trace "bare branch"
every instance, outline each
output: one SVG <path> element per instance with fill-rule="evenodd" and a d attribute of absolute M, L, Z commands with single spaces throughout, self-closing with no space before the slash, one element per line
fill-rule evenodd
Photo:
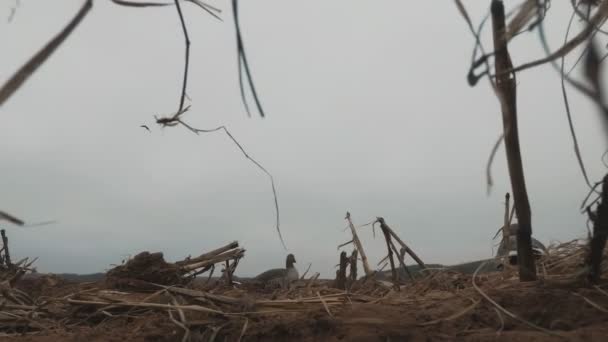
<path fill-rule="evenodd" d="M 597 11 L 589 21 L 589 25 L 584 28 L 580 33 L 560 47 L 559 49 L 548 56 L 531 62 L 525 63 L 517 67 L 515 67 L 505 72 L 512 73 L 521 71 L 545 64 L 568 54 L 587 39 L 594 31 L 596 26 L 597 26 L 608 17 L 608 1 L 602 1 Z"/>
<path fill-rule="evenodd" d="M 92 0 L 87 0 L 76 15 L 61 32 L 50 41 L 24 65 L 0 88 L 0 106 L 14 94 L 23 84 L 47 59 L 65 40 L 81 22 L 90 10 L 93 4 Z"/>
<path fill-rule="evenodd" d="M 257 108 L 261 117 L 265 117 L 265 114 L 260 102 L 256 89 L 253 82 L 243 43 L 238 15 L 238 0 L 232 0 L 233 13 L 236 31 L 238 61 L 239 83 L 242 100 L 249 117 L 251 117 L 251 113 L 246 99 L 243 78 L 243 70 L 244 72 Z"/>
<path fill-rule="evenodd" d="M 22 220 L 15 217 L 5 212 L 1 211 L 0 212 L 0 220 L 5 220 L 10 222 L 14 224 L 19 226 L 23 226 L 25 224 Z"/>

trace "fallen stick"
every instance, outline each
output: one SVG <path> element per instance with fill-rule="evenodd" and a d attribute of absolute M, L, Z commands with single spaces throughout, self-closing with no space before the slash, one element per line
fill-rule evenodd
<path fill-rule="evenodd" d="M 88 305 L 99 305 L 108 306 L 106 305 L 129 307 L 133 307 L 150 308 L 168 310 L 176 310 L 180 309 L 185 310 L 201 312 L 212 313 L 222 315 L 227 315 L 227 313 L 220 311 L 207 308 L 197 305 L 177 305 L 153 303 L 146 303 L 124 302 L 112 302 L 114 303 L 99 301 L 94 301 L 71 299 L 67 299 L 67 302 L 71 304 Z"/>
<path fill-rule="evenodd" d="M 317 292 L 317 295 L 320 300 L 322 303 L 326 311 L 330 317 L 334 317 L 333 316 L 327 304 L 323 298 L 321 296 L 319 292 Z"/>
<path fill-rule="evenodd" d="M 220 263 L 230 259 L 239 258 L 243 256 L 245 251 L 244 249 L 238 248 L 221 254 L 216 256 L 214 256 L 209 259 L 200 261 L 201 262 L 189 263 L 181 266 L 182 269 L 186 271 L 192 271 L 196 269 L 205 267 Z"/>
<path fill-rule="evenodd" d="M 203 254 L 195 258 L 176 262 L 175 264 L 181 266 L 195 263 L 206 260 L 210 258 L 239 247 L 238 241 L 234 241 L 224 246 Z"/>

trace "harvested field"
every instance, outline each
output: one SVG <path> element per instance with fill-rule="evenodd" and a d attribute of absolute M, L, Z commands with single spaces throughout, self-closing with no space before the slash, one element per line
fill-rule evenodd
<path fill-rule="evenodd" d="M 39 1 L 31 6 L 12 0 L 6 18 L 5 49 L 17 57 L 3 58 L 0 88 L 2 167 L 0 222 L 20 227 L 14 241 L 28 248 L 16 262 L 4 225 L 0 226 L 0 341 L 182 341 L 608 341 L 608 105 L 605 84 L 608 49 L 608 0 L 562 2 L 543 0 L 468 2 L 453 0 L 451 12 L 429 2 L 303 2 L 293 7 L 277 1 L 206 4 L 207 0 L 81 0 L 58 27 L 68 2 Z M 201 253 L 200 246 L 239 237 L 256 254 L 245 273 L 271 264 L 267 257 L 285 254 L 285 267 L 268 269 L 253 278 L 240 278 L 239 264 L 247 252 L 237 241 Z M 505 192 L 504 214 L 478 196 L 480 182 L 473 175 L 484 165 L 487 196 L 494 187 Z M 41 255 L 43 268 L 72 272 L 98 270 L 123 253 L 135 253 L 102 274 L 39 274 L 34 256 Z M 348 211 L 344 229 L 330 216 L 349 207 L 373 221 L 356 227 Z M 232 119 L 238 107 L 247 118 L 269 120 L 255 132 Z M 357 230 L 364 227 L 383 243 L 367 252 Z M 63 221 L 58 232 L 27 236 L 26 229 L 56 224 Z M 570 239 L 581 234 L 586 222 L 586 239 L 546 246 L 539 239 Z M 490 256 L 486 243 L 491 226 L 501 238 Z M 283 249 L 273 249 L 262 227 L 271 227 Z M 257 188 L 252 170 L 265 178 L 268 199 Z M 461 258 L 472 261 L 450 266 L 423 262 Z M 298 252 L 309 265 L 302 276 L 295 265 Z M 378 211 L 410 236 L 402 239 Z M 573 112 L 591 109 L 596 118 L 574 117 Z M 471 97 L 459 90 L 465 83 L 478 89 Z M 234 30 L 217 30 L 214 25 L 228 22 Z M 168 260 L 167 255 L 184 255 L 195 252 L 183 260 Z M 231 51 L 236 58 L 214 55 L 215 51 Z M 535 32 L 533 46 L 522 38 Z M 572 196 L 581 196 L 581 206 L 573 205 Z M 494 161 L 505 151 L 504 165 Z M 250 168 L 231 160 L 232 153 Z M 462 21 L 459 34 L 452 18 Z M 282 226 L 292 231 L 284 240 Z M 213 135 L 226 141 L 211 143 Z M 495 173 L 494 164 L 506 169 Z"/>
<path fill-rule="evenodd" d="M 11 291 L 22 293 L 28 300 L 5 297 L 2 312 L 2 337 L 8 341 L 204 341 L 399 341 L 403 340 L 524 341 L 601 341 L 608 335 L 608 281 L 593 286 L 587 283 L 581 268 L 586 245 L 572 242 L 549 247 L 548 254 L 537 263 L 544 273 L 537 282 L 520 283 L 513 269 L 509 268 L 505 271 L 471 275 L 451 270 L 431 270 L 397 289 L 389 282 L 364 277 L 351 284 L 349 292 L 334 288 L 334 280 L 302 279 L 287 289 L 273 289 L 252 281 L 228 285 L 225 280 L 209 281 L 205 278 L 185 284 L 163 285 L 140 281 L 141 288 L 117 289 L 116 270 L 109 270 L 106 281 L 83 283 L 68 282 L 53 275 L 22 278 Z M 130 262 L 140 263 L 139 257 L 135 257 L 117 269 L 124 270 Z M 169 265 L 164 260 L 158 259 L 160 265 Z"/>

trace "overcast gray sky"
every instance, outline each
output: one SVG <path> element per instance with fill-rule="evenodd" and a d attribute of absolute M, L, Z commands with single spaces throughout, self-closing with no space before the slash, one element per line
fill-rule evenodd
<path fill-rule="evenodd" d="M 504 193 L 509 190 L 504 151 L 500 150 L 494 168 L 495 187 L 488 198 L 485 187 L 485 161 L 503 126 L 498 104 L 485 81 L 471 89 L 466 82 L 473 40 L 452 1 L 285 1 L 273 0 L 241 1 L 240 14 L 244 38 L 253 73 L 268 118 L 247 117 L 239 97 L 234 31 L 229 0 L 208 0 L 223 11 L 224 22 L 218 22 L 190 3 L 183 5 L 192 41 L 189 88 L 193 108 L 184 116 L 191 125 L 205 129 L 225 124 L 253 157 L 274 174 L 279 197 L 283 235 L 301 270 L 312 262 L 314 270 L 330 276 L 339 256 L 335 246 L 350 239 L 343 216 L 348 209 L 358 225 L 381 215 L 425 262 L 456 263 L 492 255 L 491 238 L 501 224 Z M 240 154 L 222 132 L 198 136 L 180 127 L 161 129 L 153 123 L 153 116 L 172 113 L 177 108 L 182 76 L 184 43 L 175 8 L 133 9 L 116 6 L 108 1 L 98 1 L 75 33 L 0 110 L 0 208 L 32 222 L 57 218 L 58 224 L 35 228 L 7 228 L 14 257 L 39 256 L 38 268 L 47 272 L 97 272 L 141 250 L 163 251 L 168 261 L 201 253 L 236 239 L 248 250 L 237 274 L 249 276 L 284 263 L 285 254 L 274 228 L 273 198 L 268 178 Z M 545 243 L 585 236 L 585 219 L 577 209 L 587 190 L 575 161 L 557 74 L 547 65 L 518 75 L 520 131 L 527 181 L 532 206 L 534 236 Z M 1 84 L 74 16 L 83 1 L 22 0 L 11 24 L 7 22 L 14 1 L 0 1 Z M 571 102 L 584 158 L 592 180 L 599 180 L 606 171 L 599 158 L 606 147 L 593 105 L 570 90 Z M 552 47 L 562 43 L 570 6 L 565 2 L 553 2 L 547 23 Z M 520 36 L 511 48 L 515 65 L 543 55 L 535 35 Z M 385 252 L 384 242 L 365 229 L 360 233 L 371 260 L 377 262 Z M 465 1 L 476 23 L 481 19 L 490 1 Z M 149 124 L 152 134 L 138 127 Z"/>

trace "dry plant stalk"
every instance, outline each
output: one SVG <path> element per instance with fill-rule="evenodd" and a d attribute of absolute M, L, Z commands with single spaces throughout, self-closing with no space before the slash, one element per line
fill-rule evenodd
<path fill-rule="evenodd" d="M 587 212 L 590 219 L 593 223 L 593 233 L 589 245 L 589 253 L 586 262 L 590 269 L 590 280 L 595 283 L 598 283 L 601 277 L 602 265 L 602 260 L 604 255 L 604 251 L 608 235 L 608 175 L 606 175 L 603 180 L 601 195 L 601 199 L 595 212 L 591 212 L 591 208 L 587 207 Z"/>
<path fill-rule="evenodd" d="M 60 33 L 51 40 L 37 53 L 16 72 L 0 89 L 0 108 L 25 82 L 48 58 L 65 40 L 82 21 L 93 6 L 93 0 L 86 0 L 85 2 L 76 15 Z"/>
<path fill-rule="evenodd" d="M 19 226 L 23 226 L 25 223 L 25 222 L 18 218 L 5 212 L 1 211 L 0 212 L 0 220 L 5 220 Z"/>
<path fill-rule="evenodd" d="M 336 288 L 344 290 L 345 288 L 346 290 L 346 271 L 348 264 L 348 258 L 345 251 L 341 251 L 340 256 L 339 269 L 336 274 L 336 278 L 335 282 L 336 284 Z"/>
<path fill-rule="evenodd" d="M 532 281 L 536 279 L 535 261 L 532 253 L 531 236 L 532 232 L 531 217 L 531 211 L 525 181 L 519 141 L 517 118 L 516 95 L 516 81 L 510 56 L 508 51 L 505 27 L 505 15 L 503 2 L 499 0 L 492 0 L 491 11 L 493 30 L 493 35 L 495 54 L 495 68 L 497 92 L 501 105 L 503 121 L 505 147 L 515 206 L 519 224 L 519 229 L 517 235 L 517 249 L 520 281 Z"/>
<path fill-rule="evenodd" d="M 364 250 L 361 242 L 359 238 L 354 225 L 352 221 L 350 212 L 347 212 L 345 218 L 348 222 L 353 237 L 353 241 L 357 250 L 361 256 L 362 261 L 365 274 L 367 276 L 371 275 L 373 272 L 369 265 L 367 257 Z"/>

